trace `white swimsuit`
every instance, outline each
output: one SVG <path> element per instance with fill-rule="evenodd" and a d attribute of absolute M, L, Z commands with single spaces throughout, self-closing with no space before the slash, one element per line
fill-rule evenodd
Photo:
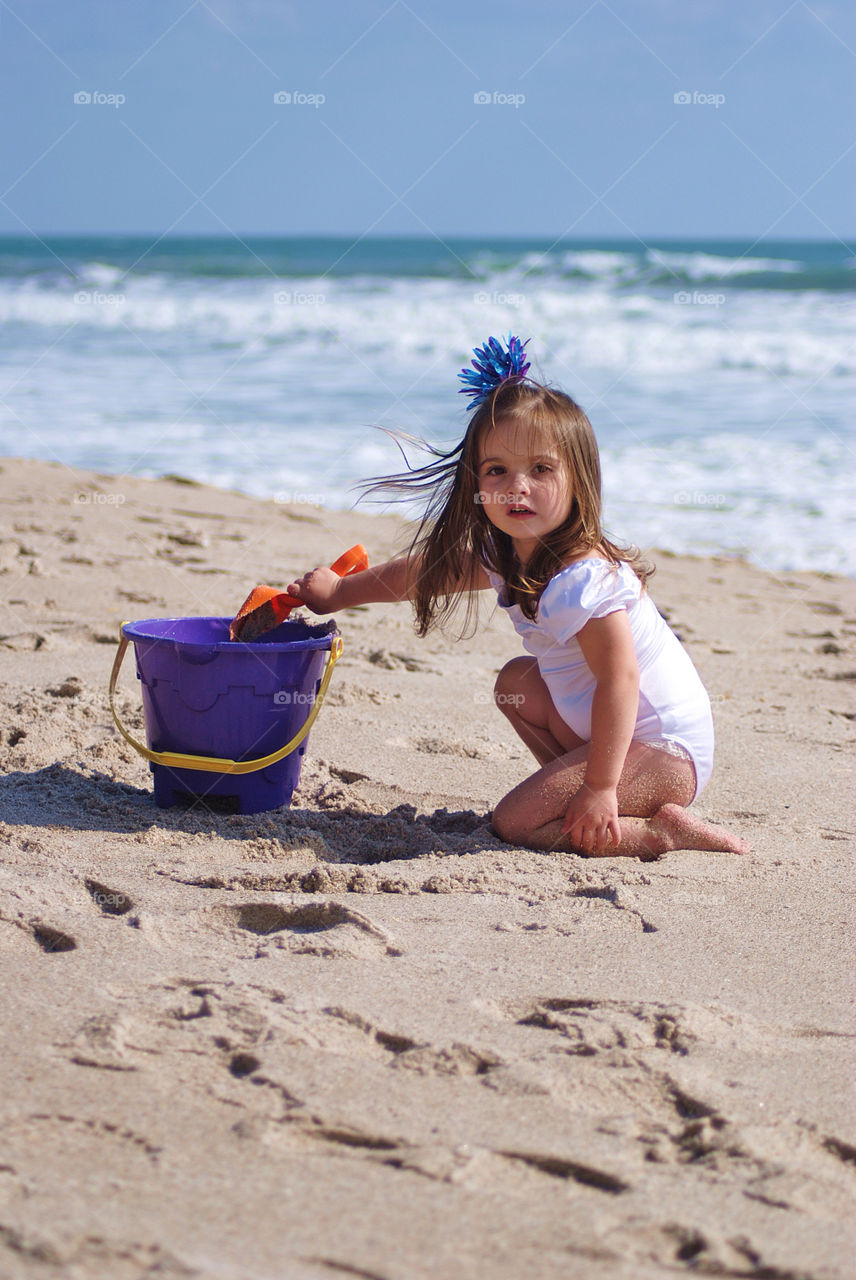
<path fill-rule="evenodd" d="M 493 572 L 488 574 L 501 608 L 508 614 L 527 651 L 535 657 L 558 713 L 579 738 L 590 742 L 592 702 L 596 683 L 575 636 L 589 620 L 627 609 L 640 676 L 639 707 L 633 738 L 664 749 L 683 748 L 695 767 L 697 796 L 712 773 L 714 736 L 709 697 L 689 656 L 662 616 L 628 564 L 613 565 L 601 558 L 588 558 L 574 562 L 552 578 L 542 594 L 534 622 L 527 619 L 518 606 L 505 603 L 503 580 Z"/>

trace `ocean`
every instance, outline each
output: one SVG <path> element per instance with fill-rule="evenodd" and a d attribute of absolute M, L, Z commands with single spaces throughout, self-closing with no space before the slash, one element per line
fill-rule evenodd
<path fill-rule="evenodd" d="M 810 569 L 856 575 L 853 499 L 856 259 L 840 241 L 571 241 L 375 238 L 91 237 L 0 238 L 0 454 L 58 460 L 72 467 L 150 476 L 174 473 L 280 500 L 350 508 L 360 479 L 401 469 L 399 449 L 382 428 L 398 429 L 447 447 L 461 437 L 467 417 L 456 374 L 489 334 L 531 337 L 532 374 L 570 392 L 590 414 L 602 451 L 606 526 L 616 538 L 680 553 L 740 555 L 771 571 Z"/>

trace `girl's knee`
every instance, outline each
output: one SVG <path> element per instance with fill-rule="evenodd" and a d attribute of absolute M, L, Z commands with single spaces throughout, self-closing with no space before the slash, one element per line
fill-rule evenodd
<path fill-rule="evenodd" d="M 501 839 L 510 844 L 520 844 L 521 833 L 519 823 L 515 818 L 513 805 L 508 803 L 510 797 L 506 796 L 494 807 L 491 817 L 491 825 L 496 835 Z"/>
<path fill-rule="evenodd" d="M 521 706 L 525 702 L 527 694 L 527 685 L 531 685 L 533 670 L 537 671 L 537 662 L 534 658 L 517 657 L 505 664 L 498 674 L 494 688 L 494 698 L 498 707 L 506 713 Z"/>

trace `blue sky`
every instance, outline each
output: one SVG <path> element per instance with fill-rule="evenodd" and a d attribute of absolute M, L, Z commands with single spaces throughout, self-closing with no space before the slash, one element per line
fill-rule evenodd
<path fill-rule="evenodd" d="M 613 237 L 714 237 L 845 238 L 854 233 L 856 5 L 760 0 L 608 0 L 463 3 L 452 0 L 306 0 L 0 0 L 0 110 L 3 116 L 0 233 L 105 232 L 196 234 L 355 234 Z"/>

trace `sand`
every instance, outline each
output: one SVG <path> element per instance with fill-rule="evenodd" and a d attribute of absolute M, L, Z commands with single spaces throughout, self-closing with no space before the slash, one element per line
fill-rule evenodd
<path fill-rule="evenodd" d="M 372 606 L 338 615 L 346 648 L 315 729 L 293 807 L 248 817 L 154 806 L 149 768 L 112 728 L 105 691 L 121 619 L 232 612 L 257 581 L 280 582 L 362 540 L 376 562 L 402 547 L 407 529 L 396 517 L 283 506 L 180 481 L 101 476 L 43 462 L 4 460 L 0 474 L 0 751 L 0 949 L 5 1050 L 0 1061 L 0 1275 L 7 1277 L 182 1277 L 392 1280 L 713 1275 L 822 1280 L 852 1275 L 856 1134 L 853 992 L 853 777 L 856 587 L 828 575 L 769 574 L 744 562 L 659 555 L 651 594 L 683 639 L 711 691 L 719 741 L 715 775 L 696 808 L 749 840 L 749 856 L 676 851 L 650 863 L 530 852 L 506 846 L 490 832 L 489 808 L 533 766 L 490 698 L 495 671 L 520 648 L 506 620 L 488 610 L 475 638 L 417 640 L 406 607 Z M 139 687 L 127 662 L 119 702 L 129 727 L 143 732 Z"/>

